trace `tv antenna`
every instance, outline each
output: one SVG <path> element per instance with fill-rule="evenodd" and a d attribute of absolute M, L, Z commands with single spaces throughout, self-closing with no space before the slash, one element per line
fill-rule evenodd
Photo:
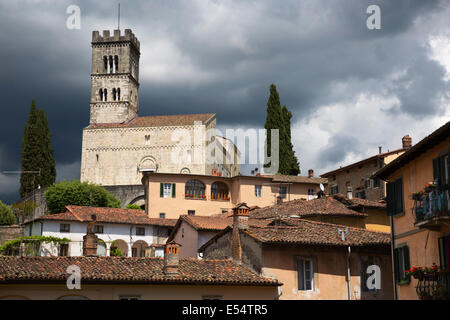
<path fill-rule="evenodd" d="M 118 4 L 118 30 L 120 30 L 120 1 Z"/>

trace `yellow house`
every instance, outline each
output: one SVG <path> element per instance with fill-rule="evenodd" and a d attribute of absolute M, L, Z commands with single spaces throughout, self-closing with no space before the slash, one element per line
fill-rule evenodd
<path fill-rule="evenodd" d="M 430 274 L 419 271 L 412 275 L 405 272 L 412 267 L 431 267 L 433 263 L 448 270 L 450 258 L 450 211 L 449 190 L 450 164 L 449 160 L 450 146 L 450 121 L 412 147 L 406 152 L 378 171 L 374 176 L 387 181 L 387 212 L 390 217 L 393 239 L 396 291 L 397 299 L 441 299 L 449 297 L 449 277 L 444 271 Z"/>
<path fill-rule="evenodd" d="M 287 201 L 297 199 L 314 199 L 320 190 L 320 185 L 326 185 L 326 179 L 309 176 L 287 176 L 283 175 L 263 176 L 238 176 L 232 177 L 184 174 L 159 173 L 148 171 L 143 173 L 142 181 L 144 185 L 146 201 L 146 213 L 153 218 L 177 218 L 181 215 L 196 215 L 203 216 L 225 212 L 230 210 L 240 202 L 245 202 L 250 206 L 263 207 L 273 205 L 277 196 L 279 196 Z"/>

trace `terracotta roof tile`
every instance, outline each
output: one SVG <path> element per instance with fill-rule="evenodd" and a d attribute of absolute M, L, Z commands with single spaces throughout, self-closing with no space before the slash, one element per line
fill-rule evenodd
<path fill-rule="evenodd" d="M 88 128 L 107 128 L 130 127 L 149 127 L 172 126 L 176 126 L 193 125 L 195 121 L 199 121 L 203 124 L 207 122 L 210 119 L 216 115 L 212 113 L 206 113 L 204 114 L 197 114 L 175 115 L 146 116 L 142 117 L 137 117 L 125 123 L 103 123 L 91 124 Z"/>
<path fill-rule="evenodd" d="M 365 217 L 367 215 L 348 208 L 344 204 L 330 196 L 329 196 L 308 200 L 295 200 L 283 202 L 278 205 L 277 211 L 279 216 L 284 217 L 288 217 L 293 216 L 302 218 L 303 217 L 323 215 L 349 216 L 358 217 Z M 276 217 L 274 206 L 269 206 L 264 208 L 258 209 L 251 213 L 251 218 L 271 218 Z"/>
<path fill-rule="evenodd" d="M 340 194 L 334 194 L 333 197 L 345 205 L 350 208 L 356 208 L 360 207 L 373 208 L 385 209 L 386 208 L 386 204 L 385 202 L 366 200 L 368 199 L 354 198 L 350 199 L 345 196 L 346 195 Z"/>
<path fill-rule="evenodd" d="M 337 225 L 301 219 L 294 219 L 297 221 L 290 221 L 296 225 L 291 227 L 287 226 L 283 227 L 267 227 L 261 228 L 255 227 L 251 227 L 245 232 L 252 237 L 261 242 L 266 243 L 291 243 L 313 245 L 338 246 L 347 246 L 390 245 L 390 235 L 387 233 L 371 231 L 364 229 Z M 344 229 L 348 227 L 348 233 L 345 237 L 345 241 L 342 240 L 337 231 L 338 228 Z"/>
<path fill-rule="evenodd" d="M 170 276 L 163 273 L 163 258 L 133 258 L 111 257 L 22 257 L 0 256 L 0 282 L 16 281 L 50 281 L 66 282 L 69 274 L 65 271 L 69 265 L 77 265 L 81 270 L 82 282 L 95 282 L 106 283 L 110 282 L 133 283 L 169 283 L 192 284 L 239 285 L 280 285 L 276 280 L 260 276 L 246 267 L 238 265 L 230 260 L 212 260 L 180 259 L 179 275 Z"/>
<path fill-rule="evenodd" d="M 94 213 L 96 216 L 96 221 L 99 223 L 115 223 L 128 224 L 151 225 L 155 225 L 172 227 L 176 225 L 177 219 L 171 219 L 149 218 L 145 211 L 134 209 L 109 208 L 101 207 L 78 206 L 70 205 L 66 207 L 66 211 L 62 213 L 45 215 L 37 218 L 34 220 L 45 220 L 68 221 L 91 222 L 91 217 Z"/>
<path fill-rule="evenodd" d="M 188 223 L 197 230 L 219 231 L 224 229 L 229 226 L 231 226 L 233 222 L 233 218 L 231 217 L 201 216 L 188 216 L 184 215 L 179 217 Z M 258 219 L 249 219 L 249 226 L 264 226 L 271 222 Z"/>

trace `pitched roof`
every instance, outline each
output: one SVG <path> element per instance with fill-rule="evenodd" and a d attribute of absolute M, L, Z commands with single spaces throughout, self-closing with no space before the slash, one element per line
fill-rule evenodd
<path fill-rule="evenodd" d="M 356 247 L 377 246 L 390 246 L 390 234 L 388 233 L 367 230 L 362 228 L 351 227 L 302 219 L 282 219 L 284 226 L 270 226 L 260 227 L 250 226 L 248 229 L 239 231 L 253 238 L 257 241 L 266 244 L 274 244 L 328 246 L 352 246 Z M 216 235 L 199 248 L 199 252 L 203 251 L 207 247 L 225 234 L 232 231 L 232 227 L 228 227 Z M 338 233 L 338 228 L 344 231 L 347 227 L 348 233 L 345 237 L 345 241 L 342 241 L 341 237 Z"/>
<path fill-rule="evenodd" d="M 450 121 L 449 121 L 416 144 L 411 147 L 403 154 L 398 157 L 382 168 L 377 171 L 372 177 L 378 177 L 382 179 L 387 179 L 388 176 L 397 169 L 404 165 L 428 150 L 434 146 L 440 143 L 446 139 L 449 139 L 450 135 Z"/>
<path fill-rule="evenodd" d="M 303 217 L 325 215 L 347 216 L 360 217 L 365 217 L 367 215 L 348 208 L 347 206 L 330 196 L 323 197 L 310 200 L 295 200 L 283 202 L 277 206 L 278 215 L 282 217 Z M 274 206 L 268 206 L 254 211 L 251 213 L 251 217 L 260 219 L 276 217 Z"/>
<path fill-rule="evenodd" d="M 387 156 L 397 153 L 406 151 L 408 149 L 402 148 L 383 153 L 378 154 L 362 160 L 334 170 L 328 172 L 320 175 L 321 177 L 325 177 L 326 178 L 334 174 L 351 168 L 357 166 L 373 161 L 377 159 L 381 159 Z"/>
<path fill-rule="evenodd" d="M 190 284 L 223 285 L 265 285 L 274 286 L 281 285 L 276 280 L 260 276 L 246 267 L 238 265 L 230 260 L 216 260 L 180 259 L 179 269 L 180 274 L 175 276 L 164 274 L 163 269 L 164 262 L 162 258 L 135 258 L 113 257 L 28 257 L 0 256 L 0 283 L 11 282 L 30 282 L 34 281 L 55 282 L 65 282 L 68 276 L 67 267 L 71 265 L 77 265 L 81 270 L 82 282 L 109 283 L 156 283 L 163 284 L 167 283 Z"/>
<path fill-rule="evenodd" d="M 260 242 L 267 243 L 291 243 L 311 245 L 340 246 L 359 246 L 382 245 L 390 245 L 390 235 L 386 233 L 371 231 L 364 229 L 337 225 L 302 219 L 292 219 L 291 222 L 296 224 L 295 226 L 269 227 L 260 228 L 256 227 L 251 227 L 244 232 Z M 343 241 L 337 231 L 338 228 L 344 229 L 348 227 L 348 233 L 345 237 L 345 241 Z"/>
<path fill-rule="evenodd" d="M 167 115 L 151 116 L 137 117 L 127 122 L 121 123 L 103 123 L 91 124 L 88 128 L 108 128 L 131 127 L 152 127 L 171 126 L 175 126 L 194 125 L 194 122 L 198 121 L 204 124 L 216 115 L 212 113 L 206 113 L 204 114 L 196 114 L 174 115 Z"/>
<path fill-rule="evenodd" d="M 62 213 L 45 215 L 37 218 L 31 221 L 40 220 L 67 221 L 86 222 L 92 221 L 91 216 L 95 214 L 97 223 L 110 223 L 144 225 L 155 225 L 171 227 L 175 226 L 177 219 L 171 219 L 149 218 L 147 214 L 142 210 L 134 209 L 109 208 L 103 207 L 96 207 L 82 206 L 68 205 L 65 212 Z"/>
<path fill-rule="evenodd" d="M 175 236 L 180 226 L 183 221 L 187 223 L 192 226 L 195 230 L 200 231 L 221 231 L 228 227 L 228 226 L 232 226 L 233 220 L 233 216 L 195 216 L 181 215 L 179 218 L 177 223 L 167 241 L 171 241 Z M 258 219 L 249 219 L 248 223 L 251 226 L 265 226 L 271 222 L 269 221 Z"/>
<path fill-rule="evenodd" d="M 334 194 L 333 197 L 345 205 L 349 208 L 353 209 L 364 208 L 371 208 L 386 209 L 386 205 L 385 201 L 372 201 L 367 199 L 355 198 L 350 199 L 343 194 Z"/>
<path fill-rule="evenodd" d="M 326 184 L 328 183 L 328 179 L 320 177 L 297 176 L 286 175 L 277 174 L 275 174 L 277 175 L 269 176 L 270 177 L 271 177 L 273 182 L 283 182 L 290 183 L 288 182 L 297 183 L 305 183 L 318 184 L 323 183 L 321 184 Z"/>

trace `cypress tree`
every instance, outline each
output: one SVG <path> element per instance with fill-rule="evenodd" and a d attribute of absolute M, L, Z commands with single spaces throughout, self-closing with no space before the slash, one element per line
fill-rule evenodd
<path fill-rule="evenodd" d="M 267 113 L 265 126 L 264 126 L 267 131 L 266 135 L 267 139 L 266 143 L 267 155 L 271 157 L 271 134 L 270 129 L 279 129 L 279 164 L 278 173 L 289 175 L 297 175 L 300 173 L 299 164 L 294 152 L 291 140 L 291 126 L 290 121 L 292 117 L 292 113 L 288 110 L 286 106 L 281 106 L 279 96 L 276 87 L 273 83 L 270 87 L 270 95 L 267 104 Z M 270 163 L 265 165 L 265 167 L 270 167 Z"/>
<path fill-rule="evenodd" d="M 51 147 L 51 136 L 49 131 L 48 120 L 43 110 L 38 110 L 33 99 L 31 106 L 27 122 L 24 129 L 24 133 L 22 141 L 22 172 L 20 180 L 20 193 L 23 198 L 34 189 L 32 187 L 37 188 L 39 184 L 42 187 L 47 187 L 54 183 L 56 178 L 56 174 L 55 161 L 53 155 L 53 151 Z M 40 171 L 40 174 L 24 173 L 26 171 Z"/>

